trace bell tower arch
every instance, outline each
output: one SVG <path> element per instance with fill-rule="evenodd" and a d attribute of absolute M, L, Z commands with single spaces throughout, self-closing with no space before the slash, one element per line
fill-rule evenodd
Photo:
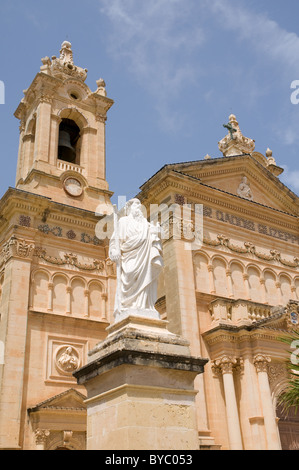
<path fill-rule="evenodd" d="M 15 113 L 15 117 L 20 120 L 20 135 L 16 181 L 16 188 L 48 197 L 54 201 L 94 211 L 99 204 L 99 197 L 108 201 L 111 195 L 106 179 L 105 128 L 108 112 L 114 101 L 107 97 L 105 81 L 100 78 L 96 83 L 98 88 L 93 92 L 86 84 L 87 70 L 74 65 L 71 43 L 65 40 L 61 47 L 59 58 L 55 56 L 42 58 L 42 66 L 24 95 Z M 73 176 L 73 185 L 81 186 L 81 191 L 71 191 L 64 181 Z"/>

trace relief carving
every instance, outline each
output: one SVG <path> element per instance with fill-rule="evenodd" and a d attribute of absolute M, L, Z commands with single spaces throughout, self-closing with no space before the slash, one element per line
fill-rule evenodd
<path fill-rule="evenodd" d="M 253 197 L 250 186 L 247 180 L 247 177 L 243 177 L 241 182 L 237 190 L 237 194 L 241 197 L 252 201 L 253 199 Z"/>
<path fill-rule="evenodd" d="M 55 360 L 55 364 L 58 370 L 63 374 L 71 374 L 80 366 L 80 362 L 79 353 L 74 347 L 66 345 L 61 348 L 57 351 Z"/>
<path fill-rule="evenodd" d="M 33 253 L 34 247 L 34 243 L 28 241 L 23 239 L 19 239 L 13 235 L 3 246 L 1 256 L 2 254 L 2 264 L 8 261 L 11 257 L 30 258 Z"/>
<path fill-rule="evenodd" d="M 64 254 L 64 258 L 54 257 L 47 255 L 47 251 L 40 247 L 37 247 L 34 253 L 35 256 L 51 264 L 61 266 L 65 265 L 77 267 L 78 269 L 88 271 L 105 271 L 105 261 L 95 259 L 92 264 L 89 265 L 80 263 L 78 259 L 78 256 L 72 253 L 68 253 Z"/>

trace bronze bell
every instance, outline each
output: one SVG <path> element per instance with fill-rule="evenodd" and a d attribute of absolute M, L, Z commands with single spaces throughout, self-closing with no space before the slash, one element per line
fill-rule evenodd
<path fill-rule="evenodd" d="M 58 153 L 58 157 L 59 159 L 67 162 L 74 163 L 76 159 L 76 151 L 74 147 L 72 146 L 71 142 L 71 138 L 70 134 L 66 131 L 62 129 L 59 133 Z"/>

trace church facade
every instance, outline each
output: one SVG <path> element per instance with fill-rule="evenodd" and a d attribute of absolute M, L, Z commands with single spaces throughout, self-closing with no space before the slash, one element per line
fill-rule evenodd
<path fill-rule="evenodd" d="M 107 337 L 107 328 L 112 324 L 116 283 L 116 267 L 108 255 L 109 240 L 97 237 L 97 224 L 111 212 L 111 195 L 105 172 L 105 129 L 107 114 L 114 102 L 107 97 L 104 80 L 99 79 L 94 93 L 84 84 L 88 70 L 75 66 L 70 42 L 63 42 L 59 57 L 43 58 L 41 67 L 14 114 L 20 121 L 20 138 L 15 189 L 10 187 L 0 201 L 1 223 L 0 232 L 0 313 L 0 449 L 86 450 L 87 417 L 85 388 L 77 383 L 74 373 L 86 364 L 88 353 Z M 282 172 L 269 148 L 264 155 L 256 151 L 254 141 L 243 135 L 235 116 L 231 115 L 227 127 L 228 133 L 218 144 L 223 157 L 166 165 L 141 186 L 137 196 L 149 214 L 152 206 L 188 208 L 188 220 L 184 221 L 174 213 L 170 213 L 164 230 L 163 247 L 164 267 L 159 282 L 159 297 L 156 307 L 171 332 L 181 336 L 189 342 L 192 355 L 208 358 L 203 373 L 195 378 L 198 449 L 243 450 L 297 449 L 299 445 L 299 419 L 295 414 L 285 417 L 279 407 L 279 398 L 287 385 L 286 350 L 279 338 L 299 325 L 299 199 L 277 178 Z M 202 223 L 199 228 L 196 223 L 198 212 Z M 142 449 L 150 448 L 145 438 Z"/>

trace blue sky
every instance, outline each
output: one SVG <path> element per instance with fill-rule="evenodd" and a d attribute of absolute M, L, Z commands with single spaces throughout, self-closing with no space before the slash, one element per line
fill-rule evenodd
<path fill-rule="evenodd" d="M 14 186 L 19 134 L 19 124 L 13 114 L 26 89 L 40 68 L 42 56 L 59 55 L 61 43 L 67 39 L 72 43 L 75 64 L 88 69 L 87 84 L 94 92 L 97 78 L 105 78 L 108 96 L 116 102 L 109 112 L 107 124 L 107 177 L 110 188 L 117 195 L 125 195 L 129 198 L 137 194 L 140 186 L 165 164 L 201 159 L 208 153 L 213 157 L 221 157 L 217 143 L 227 133 L 223 127 L 232 112 L 237 116 L 243 134 L 256 140 L 256 150 L 264 153 L 269 146 L 278 165 L 286 169 L 280 179 L 299 195 L 299 106 L 291 103 L 291 83 L 299 78 L 299 1 L 295 0 L 100 0 L 71 1 L 0 0 L 0 21 L 2 44 L 0 51 L 0 79 L 5 85 L 5 104 L 0 104 L 0 151 L 1 161 L 0 194 L 4 193 L 8 186 Z"/>

